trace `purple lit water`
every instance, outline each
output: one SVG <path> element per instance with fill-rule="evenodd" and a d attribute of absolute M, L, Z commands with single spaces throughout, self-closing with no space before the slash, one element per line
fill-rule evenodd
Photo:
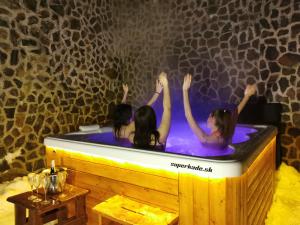
<path fill-rule="evenodd" d="M 186 122 L 184 120 L 177 122 L 173 122 L 171 128 L 169 136 L 167 142 L 166 150 L 164 151 L 171 153 L 187 155 L 203 157 L 220 156 L 230 155 L 234 153 L 235 149 L 229 146 L 224 149 L 216 149 L 212 147 L 202 145 L 195 135 L 193 133 Z M 91 134 L 85 139 L 88 141 L 115 146 L 128 147 L 132 147 L 132 145 L 127 139 L 116 140 L 112 133 L 103 133 Z M 233 144 L 244 142 L 249 140 L 249 134 L 257 132 L 254 128 L 237 125 L 233 138 Z M 199 125 L 207 132 L 209 131 L 204 122 Z"/>
<path fill-rule="evenodd" d="M 175 100 L 173 97 L 172 108 L 172 117 L 171 128 L 169 136 L 167 141 L 166 152 L 195 156 L 204 157 L 221 156 L 230 155 L 234 153 L 235 149 L 229 146 L 224 149 L 217 149 L 211 146 L 202 145 L 198 139 L 193 133 L 188 124 L 185 117 L 183 109 L 183 104 L 181 100 L 182 96 L 179 96 L 179 99 Z M 211 111 L 217 108 L 224 108 L 233 110 L 237 106 L 233 105 L 221 104 L 218 105 L 209 103 L 203 104 L 192 104 L 194 102 L 191 102 L 191 107 L 195 118 L 198 121 L 206 121 Z M 237 125 L 235 131 L 232 141 L 232 145 L 233 144 L 241 143 L 250 140 L 249 134 L 257 132 L 257 130 L 253 128 L 239 125 Z M 161 121 L 162 112 L 163 112 L 162 106 L 162 102 L 157 102 L 154 106 L 156 113 L 157 117 L 157 121 Z M 199 124 L 202 129 L 209 135 L 210 131 L 207 127 L 205 122 L 200 122 Z"/>
<path fill-rule="evenodd" d="M 235 150 L 234 148 L 229 146 L 224 149 L 217 149 L 212 147 L 202 145 L 195 135 L 194 135 L 189 126 L 184 115 L 183 109 L 183 105 L 180 99 L 178 102 L 173 99 L 172 112 L 172 116 L 171 129 L 168 138 L 166 147 L 165 152 L 179 154 L 195 156 L 201 157 L 205 157 L 224 156 L 233 154 Z M 87 136 L 86 141 L 90 141 L 104 144 L 125 147 L 132 147 L 132 144 L 127 140 L 116 140 L 112 133 L 102 133 L 98 134 L 92 134 Z M 222 108 L 225 106 L 219 105 L 219 106 L 207 104 L 203 105 L 196 104 L 192 106 L 194 116 L 197 121 L 205 121 L 211 111 L 215 108 Z M 251 127 L 245 126 L 237 125 L 235 131 L 232 142 L 232 144 L 236 144 L 248 141 L 250 139 L 249 134 L 257 132 L 257 130 Z M 154 108 L 156 112 L 158 126 L 161 119 L 162 111 L 162 98 L 160 101 L 156 102 Z M 210 132 L 205 123 L 206 122 L 198 124 L 208 133 Z"/>
<path fill-rule="evenodd" d="M 187 155 L 204 157 L 211 156 L 219 156 L 230 155 L 234 153 L 234 148 L 229 146 L 224 149 L 218 149 L 211 147 L 202 145 L 198 139 L 193 133 L 185 121 L 176 122 L 172 124 L 171 130 L 168 139 L 166 148 L 166 152 L 181 154 Z M 255 128 L 248 127 L 237 125 L 233 138 L 232 142 L 235 144 L 247 141 L 250 139 L 249 134 L 257 132 Z M 200 123 L 201 128 L 203 128 L 209 134 L 209 129 L 207 128 L 205 123 Z"/>

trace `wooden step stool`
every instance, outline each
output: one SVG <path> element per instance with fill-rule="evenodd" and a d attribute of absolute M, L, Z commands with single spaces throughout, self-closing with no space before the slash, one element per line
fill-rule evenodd
<path fill-rule="evenodd" d="M 106 218 L 124 225 L 172 225 L 178 223 L 178 215 L 174 213 L 170 213 L 154 207 L 138 202 L 132 200 L 123 196 L 116 195 L 95 206 L 93 209 L 99 216 L 99 225 L 102 225 L 102 218 Z"/>

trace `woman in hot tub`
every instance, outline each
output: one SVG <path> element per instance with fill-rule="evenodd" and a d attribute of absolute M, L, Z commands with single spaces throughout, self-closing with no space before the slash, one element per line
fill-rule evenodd
<path fill-rule="evenodd" d="M 183 87 L 183 98 L 185 115 L 189 125 L 193 132 L 197 137 L 201 143 L 206 144 L 212 145 L 219 148 L 224 148 L 231 143 L 232 138 L 237 120 L 239 114 L 242 110 L 248 101 L 251 96 L 255 94 L 256 90 L 256 85 L 247 85 L 244 93 L 244 97 L 236 109 L 232 111 L 225 109 L 217 109 L 212 112 L 207 120 L 207 125 L 211 130 L 210 134 L 205 133 L 203 129 L 198 125 L 193 116 L 190 105 L 188 91 L 190 87 L 192 78 L 191 74 L 187 74 L 184 78 Z"/>
<path fill-rule="evenodd" d="M 135 131 L 131 133 L 128 139 L 133 143 L 134 147 L 146 149 L 157 150 L 164 150 L 166 142 L 169 132 L 170 128 L 171 114 L 171 105 L 169 89 L 167 77 L 166 73 L 162 72 L 159 76 L 159 81 L 163 88 L 163 94 L 164 92 L 163 101 L 163 113 L 161 122 L 158 129 L 156 123 L 156 116 L 155 112 L 152 107 L 147 105 L 143 106 L 136 110 L 134 117 Z"/>
<path fill-rule="evenodd" d="M 114 134 L 116 138 L 128 138 L 129 134 L 131 134 L 135 129 L 134 123 L 135 122 L 131 121 L 132 117 L 132 107 L 130 104 L 126 104 L 127 97 L 128 93 L 128 85 L 126 84 L 122 84 L 124 93 L 121 104 L 116 105 L 116 106 L 113 113 L 113 128 Z M 154 104 L 159 96 L 163 88 L 159 81 L 157 79 L 156 83 L 156 87 L 155 92 L 152 97 L 147 104 L 148 105 L 150 106 Z"/>

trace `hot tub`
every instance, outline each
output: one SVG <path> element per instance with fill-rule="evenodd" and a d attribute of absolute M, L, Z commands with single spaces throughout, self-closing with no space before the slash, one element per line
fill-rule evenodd
<path fill-rule="evenodd" d="M 179 214 L 181 225 L 206 225 L 210 224 L 221 225 L 240 225 L 263 224 L 268 209 L 271 203 L 273 194 L 273 174 L 275 169 L 276 129 L 271 126 L 260 126 L 238 125 L 233 138 L 233 144 L 226 149 L 213 149 L 206 146 L 202 146 L 190 130 L 185 122 L 174 122 L 172 126 L 165 152 L 137 149 L 133 148 L 129 142 L 123 140 L 117 141 L 111 133 L 103 133 L 67 135 L 48 137 L 44 141 L 46 148 L 48 162 L 54 158 L 58 165 L 70 168 L 69 182 L 91 190 L 87 200 L 89 224 L 97 224 L 97 218 L 91 210 L 93 206 L 115 194 L 122 194 L 135 199 Z"/>

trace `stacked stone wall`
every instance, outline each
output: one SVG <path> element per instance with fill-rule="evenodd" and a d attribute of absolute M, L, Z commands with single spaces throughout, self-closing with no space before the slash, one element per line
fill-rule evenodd
<path fill-rule="evenodd" d="M 168 71 L 173 99 L 181 99 L 181 87 L 184 74 L 188 72 L 193 73 L 192 98 L 195 104 L 214 102 L 238 103 L 242 96 L 246 83 L 258 83 L 258 95 L 265 96 L 269 102 L 280 102 L 283 106 L 282 120 L 283 124 L 282 135 L 283 159 L 300 170 L 300 47 L 300 3 L 296 0 L 274 0 L 270 1 L 252 0 L 185 0 L 103 0 L 0 0 L 0 168 L 0 172 L 15 168 L 31 171 L 44 166 L 44 147 L 42 143 L 45 136 L 77 130 L 80 124 L 106 123 L 108 113 L 114 103 L 119 101 L 122 95 L 121 82 L 129 83 L 130 91 L 129 100 L 135 107 L 141 105 L 151 96 L 158 73 L 162 70 Z"/>
<path fill-rule="evenodd" d="M 114 49 L 111 48 L 112 36 L 108 30 L 112 23 L 111 8 L 109 1 L 84 0 L 18 0 L 0 0 L 0 117 L 0 173 L 14 168 L 30 171 L 38 169 L 44 166 L 44 156 L 45 150 L 43 144 L 44 137 L 49 135 L 69 132 L 77 130 L 79 125 L 96 123 L 101 124 L 106 123 L 109 106 L 121 98 L 121 79 L 119 59 L 114 56 Z"/>
<path fill-rule="evenodd" d="M 116 1 L 113 8 L 114 22 L 118 27 L 115 43 L 121 43 L 119 50 L 124 53 L 130 62 L 131 70 L 142 76 L 152 74 L 151 78 L 147 77 L 151 86 L 159 71 L 166 70 L 169 75 L 173 98 L 181 99 L 181 87 L 184 74 L 188 72 L 193 74 L 191 93 L 194 104 L 203 107 L 209 102 L 216 104 L 223 102 L 237 104 L 242 97 L 245 85 L 249 83 L 256 83 L 258 87 L 258 96 L 265 96 L 268 102 L 281 103 L 283 108 L 281 138 L 283 149 L 283 159 L 300 170 L 300 71 L 299 67 L 300 57 L 299 43 L 300 39 L 300 3 L 296 0 L 274 0 L 270 1 L 252 0 L 224 0 L 214 1 L 210 0 L 164 1 L 160 0 L 150 1 L 134 1 Z"/>

